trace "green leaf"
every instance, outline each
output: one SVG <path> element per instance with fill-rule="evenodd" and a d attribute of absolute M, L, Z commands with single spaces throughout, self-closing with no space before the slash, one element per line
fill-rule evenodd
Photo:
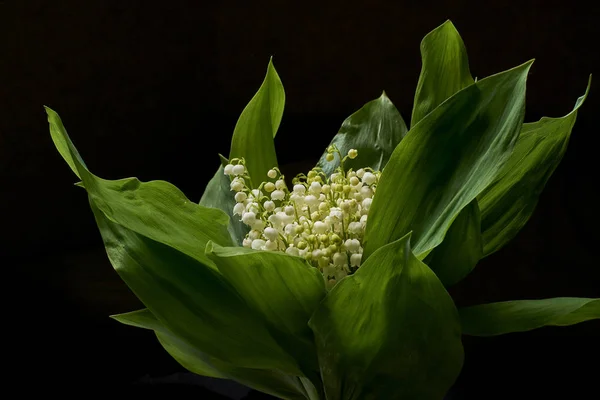
<path fill-rule="evenodd" d="M 488 255 L 500 249 L 515 236 L 530 218 L 537 204 L 540 195 L 545 185 L 560 162 L 566 150 L 572 130 L 576 120 L 578 110 L 587 97 L 591 83 L 591 75 L 585 94 L 578 99 L 572 112 L 561 118 L 543 118 L 537 122 L 524 124 L 512 155 L 502 170 L 495 179 L 478 197 L 479 202 L 482 213 L 482 229 L 484 241 L 484 254 Z"/>
<path fill-rule="evenodd" d="M 190 371 L 199 375 L 217 378 L 228 378 L 224 374 L 217 370 L 211 363 L 214 359 L 199 351 L 188 343 L 183 340 L 178 338 L 161 323 L 156 318 L 148 308 L 136 311 L 110 316 L 116 320 L 127 325 L 153 330 L 157 336 L 161 344 L 170 355 L 185 368 Z"/>
<path fill-rule="evenodd" d="M 249 306 L 261 314 L 270 323 L 275 327 L 290 334 L 312 342 L 312 333 L 307 324 L 310 317 L 327 293 L 323 277 L 317 268 L 311 267 L 304 258 L 291 256 L 282 252 L 258 251 L 242 247 L 222 247 L 210 242 L 205 249 L 208 255 L 216 264 L 220 272 L 225 278 L 246 301 Z"/>
<path fill-rule="evenodd" d="M 249 231 L 249 227 L 241 222 L 239 216 L 233 216 L 233 209 L 236 203 L 233 193 L 230 188 L 230 178 L 224 174 L 224 170 L 223 163 L 227 164 L 228 160 L 221 156 L 221 165 L 213 177 L 209 182 L 204 192 L 199 204 L 205 207 L 216 208 L 220 209 L 229 216 L 229 220 L 228 229 L 234 244 L 241 245 L 244 238 Z"/>
<path fill-rule="evenodd" d="M 435 274 L 411 253 L 408 235 L 375 251 L 356 273 L 341 280 L 329 293 L 308 323 L 315 333 L 325 391 L 327 400 L 374 399 L 442 399 L 459 374 L 463 360 L 460 325 L 457 311 L 451 298 Z"/>
<path fill-rule="evenodd" d="M 397 146 L 381 176 L 376 195 L 371 206 L 364 242 L 365 251 L 363 257 L 367 257 L 377 249 L 413 231 L 413 252 L 421 259 L 442 242 L 447 230 L 459 212 L 490 184 L 510 155 L 523 121 L 526 78 L 531 61 L 518 67 L 481 80 L 457 93 L 421 120 Z"/>
<path fill-rule="evenodd" d="M 270 59 L 266 76 L 260 88 L 242 112 L 235 127 L 232 139 L 230 155 L 230 159 L 244 157 L 249 174 L 255 185 L 265 180 L 268 170 L 277 166 L 277 161 L 273 139 L 281 122 L 285 100 L 285 95 L 282 83 Z"/>
<path fill-rule="evenodd" d="M 176 186 L 164 181 L 140 182 L 136 177 L 111 181 L 97 177 L 88 170 L 69 137 L 58 114 L 46 107 L 52 137 L 57 148 L 65 160 L 82 181 L 84 186 L 93 202 L 109 220 L 146 237 L 174 248 L 206 265 L 215 266 L 204 254 L 206 243 L 210 240 L 225 246 L 232 245 L 231 237 L 227 230 L 228 218 L 221 210 L 203 207 L 191 202 Z"/>
<path fill-rule="evenodd" d="M 250 310 L 244 301 L 218 272 L 175 249 L 155 241 L 110 221 L 95 205 L 90 198 L 90 203 L 103 239 L 109 259 L 118 274 L 134 293 L 168 330 L 206 354 L 241 367 L 264 368 L 276 368 L 291 373 L 298 373 L 295 361 L 276 344 L 258 315 Z"/>
<path fill-rule="evenodd" d="M 241 368 L 207 355 L 176 336 L 160 323 L 148 309 L 144 309 L 128 313 L 110 316 L 118 321 L 125 324 L 155 331 L 159 341 L 168 353 L 186 369 L 197 374 L 205 376 L 235 380 L 247 386 L 283 399 L 296 400 L 303 400 L 309 398 L 302 383 L 300 378 L 284 374 L 277 371 L 248 368 Z"/>
<path fill-rule="evenodd" d="M 394 149 L 406 134 L 407 128 L 399 112 L 384 92 L 379 98 L 369 102 L 345 120 L 336 136 L 332 140 L 331 144 L 337 146 L 344 157 L 350 149 L 358 149 L 358 157 L 353 160 L 349 159 L 343 164 L 346 171 L 350 168 L 356 169 L 370 167 L 376 170 L 382 170 Z M 322 168 L 327 176 L 331 175 L 340 164 L 340 158 L 336 155 L 333 161 L 329 162 L 325 159 L 327 152 L 325 151 L 318 162 L 317 166 Z"/>
<path fill-rule="evenodd" d="M 487 336 L 499 335 L 514 332 L 520 332 L 532 330 L 545 326 L 567 326 L 594 319 L 600 319 L 600 299 L 586 298 L 570 298 L 569 297 L 534 300 L 509 301 L 472 306 L 459 309 L 460 318 L 464 335 Z"/>
<path fill-rule="evenodd" d="M 322 274 L 315 268 L 309 265 L 303 258 L 291 256 L 281 252 L 257 251 L 241 247 L 222 247 L 209 242 L 206 252 L 217 265 L 220 272 L 244 299 L 250 308 L 261 316 L 269 325 L 271 334 L 279 344 L 299 362 L 305 375 L 311 378 L 317 385 L 318 375 L 311 376 L 311 371 L 318 370 L 318 365 L 312 332 L 308 326 L 308 321 L 327 292 Z"/>
<path fill-rule="evenodd" d="M 425 262 L 436 274 L 442 283 L 447 287 L 456 284 L 470 273 L 482 257 L 483 253 L 481 230 L 480 211 L 476 200 L 472 200 L 458 215 L 450 227 L 442 243 L 438 246 L 426 257 Z"/>
<path fill-rule="evenodd" d="M 462 89 L 474 83 L 469 70 L 467 53 L 462 39 L 453 24 L 449 20 L 435 29 L 424 37 L 421 44 L 422 67 L 415 95 L 411 123 L 411 127 L 415 126 L 419 121 L 446 100 Z"/>

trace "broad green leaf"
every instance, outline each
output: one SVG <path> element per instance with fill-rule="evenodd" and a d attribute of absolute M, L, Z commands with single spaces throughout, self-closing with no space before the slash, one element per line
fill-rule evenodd
<path fill-rule="evenodd" d="M 576 120 L 578 110 L 588 95 L 591 82 L 591 75 L 585 94 L 578 99 L 572 112 L 561 118 L 543 118 L 537 122 L 524 124 L 512 155 L 502 170 L 495 179 L 478 197 L 482 215 L 482 229 L 484 241 L 484 254 L 488 255 L 500 249 L 515 236 L 530 218 L 537 204 L 540 195 L 545 185 L 560 162 L 566 150 L 572 130 Z"/>
<path fill-rule="evenodd" d="M 84 186 L 93 202 L 109 220 L 146 237 L 174 248 L 209 266 L 214 266 L 204 253 L 205 244 L 210 240 L 225 246 L 233 244 L 227 229 L 228 217 L 220 210 L 200 206 L 190 201 L 176 186 L 164 181 L 140 182 L 136 177 L 111 181 L 97 177 L 88 170 L 69 137 L 58 114 L 46 107 L 52 137 L 57 148 L 63 157 L 82 181 Z"/>
<path fill-rule="evenodd" d="M 219 372 L 211 362 L 214 359 L 199 351 L 183 340 L 177 337 L 171 332 L 147 309 L 146 309 L 110 316 L 114 319 L 126 325 L 148 329 L 154 331 L 158 338 L 161 344 L 170 355 L 185 368 L 190 371 L 199 375 L 218 378 L 227 378 L 223 373 Z"/>
<path fill-rule="evenodd" d="M 327 400 L 381 399 L 426 400 L 441 399 L 456 379 L 462 367 L 463 357 L 460 324 L 457 311 L 451 298 L 435 274 L 411 253 L 408 235 L 375 251 L 356 273 L 341 280 L 329 293 L 308 323 L 315 333 L 325 391 Z"/>
<path fill-rule="evenodd" d="M 273 139 L 281 122 L 285 100 L 285 95 L 282 83 L 270 59 L 266 76 L 260 88 L 242 112 L 238 120 L 234 130 L 229 158 L 245 158 L 248 171 L 254 185 L 258 184 L 266 179 L 268 170 L 277 166 L 277 161 Z"/>
<path fill-rule="evenodd" d="M 206 251 L 209 257 L 214 261 L 222 275 L 245 300 L 249 307 L 261 316 L 269 324 L 271 333 L 277 342 L 300 363 L 306 376 L 310 376 L 310 371 L 316 371 L 318 366 L 312 331 L 308 326 L 308 321 L 327 292 L 322 274 L 315 268 L 309 265 L 303 258 L 291 256 L 281 252 L 257 251 L 241 247 L 222 247 L 209 242 Z"/>
<path fill-rule="evenodd" d="M 311 267 L 304 258 L 291 256 L 282 252 L 258 251 L 242 247 L 222 247 L 210 242 L 206 250 L 207 254 L 215 263 L 223 276 L 246 301 L 248 305 L 266 318 L 273 326 L 292 335 L 311 340 L 313 335 L 307 324 L 308 320 L 327 293 L 322 275 L 317 268 Z"/>
<path fill-rule="evenodd" d="M 227 160 L 221 156 L 221 162 L 222 164 L 208 184 L 199 203 L 201 206 L 220 209 L 229 216 L 229 220 L 228 229 L 234 243 L 238 245 L 242 244 L 243 239 L 249 231 L 249 227 L 241 222 L 239 216 L 233 215 L 233 209 L 236 203 L 233 193 L 230 188 L 230 178 L 224 174 L 224 170 L 223 163 L 227 164 Z"/>
<path fill-rule="evenodd" d="M 337 146 L 344 157 L 350 149 L 358 149 L 358 157 L 353 160 L 349 159 L 343 164 L 346 171 L 350 168 L 355 170 L 365 167 L 370 167 L 376 170 L 382 170 L 394 149 L 406 134 L 407 128 L 399 112 L 384 92 L 379 98 L 369 102 L 345 120 L 337 134 L 330 143 Z M 331 175 L 340 164 L 340 158 L 336 155 L 333 161 L 329 162 L 325 159 L 327 152 L 325 151 L 317 165 L 322 168 L 327 176 Z"/>
<path fill-rule="evenodd" d="M 111 263 L 119 275 L 133 292 L 168 330 L 206 354 L 241 367 L 264 368 L 278 368 L 290 373 L 297 373 L 295 361 L 276 344 L 258 315 L 248 308 L 245 302 L 218 272 L 175 249 L 155 241 L 111 221 L 104 214 L 94 203 L 90 195 L 90 204 L 93 211 Z"/>
<path fill-rule="evenodd" d="M 481 230 L 480 211 L 476 200 L 472 200 L 458 215 L 450 227 L 442 243 L 433 250 L 425 259 L 425 263 L 434 271 L 442 283 L 447 287 L 456 284 L 470 273 L 482 257 L 483 253 Z"/>
<path fill-rule="evenodd" d="M 492 303 L 460 308 L 459 311 L 463 332 L 465 334 L 477 336 L 488 336 L 499 335 L 514 332 L 520 332 L 532 330 L 545 326 L 567 326 L 594 319 L 600 319 L 600 299 L 586 298 L 554 298 L 539 300 L 527 300 Z"/>
<path fill-rule="evenodd" d="M 469 70 L 467 53 L 461 37 L 451 21 L 446 22 L 425 36 L 421 43 L 422 67 L 415 95 L 411 123 L 412 128 L 424 117 L 446 100 L 462 89 L 474 83 Z"/>
<path fill-rule="evenodd" d="M 187 342 L 177 337 L 165 327 L 156 318 L 148 309 L 111 316 L 116 320 L 127 325 L 153 330 L 157 336 L 158 340 L 168 353 L 186 369 L 197 374 L 205 376 L 235 380 L 247 386 L 283 399 L 302 400 L 309 398 L 299 378 L 275 371 L 250 368 L 240 368 L 209 356 L 195 348 Z"/>
<path fill-rule="evenodd" d="M 413 231 L 413 252 L 421 259 L 442 242 L 447 230 L 459 212 L 490 184 L 511 154 L 523 120 L 526 78 L 531 61 L 520 66 L 481 80 L 457 93 L 430 113 L 417 124 L 397 146 L 381 176 L 369 214 L 364 243 L 365 249 L 363 257 L 367 257 L 377 249 Z"/>

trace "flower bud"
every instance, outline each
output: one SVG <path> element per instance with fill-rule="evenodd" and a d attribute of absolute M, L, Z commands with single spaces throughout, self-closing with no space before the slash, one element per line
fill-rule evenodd
<path fill-rule="evenodd" d="M 276 241 L 268 240 L 267 240 L 264 247 L 265 247 L 266 250 L 271 251 L 277 250 L 278 246 Z"/>
<path fill-rule="evenodd" d="M 348 261 L 348 258 L 346 253 L 335 253 L 333 256 L 333 264 L 339 266 L 343 266 L 347 265 Z"/>
<path fill-rule="evenodd" d="M 232 175 L 233 165 L 231 164 L 227 164 L 224 168 L 224 174 L 227 175 Z"/>
<path fill-rule="evenodd" d="M 266 211 L 270 212 L 274 210 L 275 208 L 275 203 L 272 201 L 268 200 L 264 202 L 263 207 L 264 207 Z"/>
<path fill-rule="evenodd" d="M 348 231 L 355 234 L 359 234 L 362 232 L 363 226 L 360 222 L 351 222 L 348 227 Z"/>
<path fill-rule="evenodd" d="M 298 248 L 294 247 L 288 247 L 285 252 L 290 255 L 295 256 L 299 256 L 299 252 Z"/>
<path fill-rule="evenodd" d="M 347 250 L 354 253 L 359 251 L 360 247 L 360 242 L 356 239 L 347 239 L 344 244 Z"/>
<path fill-rule="evenodd" d="M 274 200 L 283 200 L 285 197 L 285 192 L 284 192 L 281 190 L 276 190 L 271 193 L 271 198 Z"/>
<path fill-rule="evenodd" d="M 232 171 L 233 175 L 239 176 L 237 175 L 243 175 L 245 171 L 245 167 L 243 165 L 239 164 L 234 166 L 233 165 Z"/>
<path fill-rule="evenodd" d="M 321 184 L 318 182 L 312 182 L 309 189 L 309 192 L 316 195 L 317 193 L 318 195 L 321 191 Z"/>
<path fill-rule="evenodd" d="M 347 154 L 350 159 L 355 159 L 357 157 L 358 153 L 359 152 L 355 149 L 350 149 Z"/>
<path fill-rule="evenodd" d="M 285 189 L 286 187 L 285 181 L 281 179 L 280 179 L 276 181 L 275 184 L 276 189 L 281 190 Z"/>
<path fill-rule="evenodd" d="M 350 258 L 350 263 L 352 267 L 359 267 L 361 263 L 362 258 L 362 254 L 352 254 Z"/>
<path fill-rule="evenodd" d="M 324 234 L 328 229 L 327 225 L 320 221 L 318 221 L 314 223 L 313 227 L 313 231 L 318 234 Z"/>
<path fill-rule="evenodd" d="M 304 185 L 300 184 L 295 184 L 293 188 L 294 193 L 301 195 L 305 194 L 306 190 L 306 188 Z"/>
<path fill-rule="evenodd" d="M 269 240 L 274 241 L 278 239 L 279 234 L 277 230 L 271 227 L 266 227 L 263 233 L 265 237 Z"/>
<path fill-rule="evenodd" d="M 377 179 L 375 175 L 370 172 L 365 172 L 362 178 L 362 181 L 368 185 L 371 185 L 376 182 Z"/>
<path fill-rule="evenodd" d="M 284 231 L 286 234 L 287 235 L 293 235 L 295 232 L 296 225 L 290 223 L 285 226 Z"/>
<path fill-rule="evenodd" d="M 272 182 L 268 182 L 262 187 L 266 190 L 265 191 L 269 193 L 275 190 L 275 186 Z"/>
<path fill-rule="evenodd" d="M 236 202 L 240 203 L 245 201 L 247 198 L 247 194 L 244 192 L 239 192 L 235 194 L 235 198 Z"/>
<path fill-rule="evenodd" d="M 244 188 L 244 183 L 237 179 L 235 179 L 231 182 L 230 187 L 230 189 L 237 192 L 242 191 Z"/>
<path fill-rule="evenodd" d="M 256 221 L 256 217 L 255 213 L 251 212 L 245 212 L 242 217 L 242 221 L 247 225 L 252 225 Z"/>
<path fill-rule="evenodd" d="M 370 198 L 365 198 L 362 202 L 362 208 L 368 211 L 369 210 L 372 203 L 372 199 Z"/>
<path fill-rule="evenodd" d="M 270 169 L 267 173 L 267 176 L 272 179 L 275 179 L 277 177 L 277 173 L 274 169 Z"/>
<path fill-rule="evenodd" d="M 264 247 L 266 243 L 264 240 L 260 239 L 256 239 L 252 241 L 252 246 L 251 244 L 252 249 L 257 250 L 262 250 Z"/>

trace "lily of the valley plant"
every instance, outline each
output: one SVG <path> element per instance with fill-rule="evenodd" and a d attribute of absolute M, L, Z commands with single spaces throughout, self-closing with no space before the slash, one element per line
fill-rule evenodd
<path fill-rule="evenodd" d="M 464 278 L 480 260 L 503 247 L 527 222 L 549 177 L 563 157 L 578 111 L 587 94 L 579 98 L 569 115 L 524 124 L 526 78 L 532 62 L 476 81 L 471 77 L 463 41 L 449 20 L 426 36 L 421 43 L 422 65 L 409 128 L 385 93 L 347 118 L 314 169 L 289 181 L 278 168 L 274 141 L 283 113 L 285 96 L 282 84 L 271 62 L 261 87 L 243 111 L 234 130 L 229 158 L 221 157 L 221 164 L 197 205 L 174 186 L 164 181 L 141 182 L 134 178 L 111 181 L 95 176 L 86 166 L 70 139 L 57 113 L 47 108 L 51 134 L 57 148 L 86 191 L 112 266 L 147 308 L 112 317 L 120 322 L 153 330 L 166 350 L 187 369 L 199 375 L 229 379 L 284 399 L 442 399 L 457 377 L 464 361 L 461 335 L 496 335 L 533 329 L 549 325 L 569 325 L 600 317 L 600 299 L 560 298 L 500 302 L 457 309 L 446 289 Z"/>

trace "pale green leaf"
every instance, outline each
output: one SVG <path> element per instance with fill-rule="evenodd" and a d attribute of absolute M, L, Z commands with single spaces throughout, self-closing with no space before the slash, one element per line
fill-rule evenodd
<path fill-rule="evenodd" d="M 571 298 L 566 297 L 538 300 L 528 300 L 499 302 L 460 308 L 459 311 L 463 332 L 465 334 L 477 336 L 490 336 L 516 332 L 528 331 L 546 326 L 567 326 L 594 319 L 600 319 L 600 299 L 588 298 Z"/>
<path fill-rule="evenodd" d="M 229 158 L 245 158 L 247 168 L 253 184 L 257 186 L 266 179 L 268 170 L 277 166 L 277 161 L 273 139 L 276 134 L 282 118 L 285 100 L 285 95 L 282 83 L 270 59 L 266 76 L 260 88 L 242 112 L 238 120 L 234 130 Z"/>

